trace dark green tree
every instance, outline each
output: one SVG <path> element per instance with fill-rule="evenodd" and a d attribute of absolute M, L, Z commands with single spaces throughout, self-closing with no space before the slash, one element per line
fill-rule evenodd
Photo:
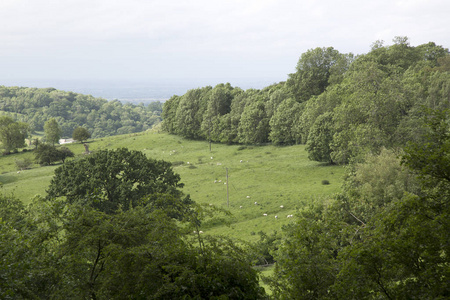
<path fill-rule="evenodd" d="M 141 299 L 265 299 L 265 292 L 259 285 L 258 276 L 245 252 L 232 241 L 226 238 L 193 234 L 188 223 L 170 218 L 166 209 L 160 209 L 152 205 L 138 205 L 125 210 L 118 209 L 113 215 L 82 203 L 68 203 L 60 199 L 45 199 L 38 196 L 26 209 L 20 201 L 14 202 L 0 197 L 0 277 L 0 296 L 5 299 L 122 299 L 126 298 Z"/>
<path fill-rule="evenodd" d="M 28 131 L 29 127 L 28 124 L 21 122 L 17 122 L 8 116 L 0 116 L 0 142 L 2 143 L 2 147 L 5 151 L 7 153 L 18 148 L 26 147 L 25 140 L 28 135 Z"/>
<path fill-rule="evenodd" d="M 47 143 L 40 143 L 34 151 L 35 159 L 38 164 L 43 165 L 50 165 L 58 161 L 62 160 L 60 151 L 55 147 L 54 146 Z"/>
<path fill-rule="evenodd" d="M 57 149 L 59 153 L 59 157 L 62 162 L 65 163 L 65 161 L 67 158 L 74 157 L 74 154 L 69 148 L 65 147 L 60 147 L 62 148 L 57 148 Z"/>
<path fill-rule="evenodd" d="M 308 155 L 309 159 L 322 162 L 333 163 L 333 160 L 331 156 L 331 144 L 333 140 L 334 129 L 333 124 L 333 113 L 328 112 L 319 116 L 310 130 L 308 139 L 307 144 L 305 149 L 308 151 Z"/>
<path fill-rule="evenodd" d="M 120 208 L 126 210 L 139 204 L 150 202 L 156 206 L 171 207 L 175 210 L 183 210 L 183 206 L 192 203 L 188 196 L 184 198 L 179 188 L 183 187 L 179 175 L 174 173 L 170 163 L 165 161 L 147 158 L 142 152 L 122 148 L 114 150 L 101 150 L 79 160 L 68 162 L 55 170 L 55 175 L 47 191 L 49 198 L 65 196 L 69 203 L 86 202 L 95 208 L 111 214 Z"/>
<path fill-rule="evenodd" d="M 83 127 L 79 127 L 75 128 L 72 134 L 72 138 L 76 141 L 80 141 L 78 142 L 82 143 L 91 137 L 91 135 L 87 129 Z"/>

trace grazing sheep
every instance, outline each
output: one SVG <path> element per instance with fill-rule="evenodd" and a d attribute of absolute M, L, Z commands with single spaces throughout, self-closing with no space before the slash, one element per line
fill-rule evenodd
<path fill-rule="evenodd" d="M 17 171 L 17 174 L 20 174 L 20 171 Z"/>
<path fill-rule="evenodd" d="M 247 199 L 251 198 L 249 197 L 251 196 L 246 196 Z"/>
<path fill-rule="evenodd" d="M 240 163 L 244 162 L 242 161 L 244 160 L 240 160 Z"/>
<path fill-rule="evenodd" d="M 214 180 L 214 183 L 217 183 L 217 180 Z"/>
<path fill-rule="evenodd" d="M 240 208 L 243 208 L 243 206 L 240 206 Z"/>
<path fill-rule="evenodd" d="M 281 204 L 280 208 L 284 208 L 283 204 L 282 206 Z"/>
<path fill-rule="evenodd" d="M 213 158 L 214 157 L 210 157 L 211 161 Z"/>
<path fill-rule="evenodd" d="M 256 205 L 258 205 L 258 203 L 256 202 L 253 203 Z"/>
<path fill-rule="evenodd" d="M 203 234 L 203 231 L 199 231 L 199 234 Z"/>
<path fill-rule="evenodd" d="M 267 216 L 266 212 L 265 214 L 264 212 L 263 216 Z"/>
<path fill-rule="evenodd" d="M 193 233 L 196 234 L 198 232 L 194 230 Z"/>
<path fill-rule="evenodd" d="M 278 216 L 276 214 L 275 218 L 278 219 Z"/>
<path fill-rule="evenodd" d="M 289 218 L 293 217 L 293 215 L 287 215 L 287 218 Z"/>
<path fill-rule="evenodd" d="M 221 183 L 223 181 L 220 180 L 217 182 Z"/>
<path fill-rule="evenodd" d="M 188 165 L 191 163 L 187 162 Z"/>

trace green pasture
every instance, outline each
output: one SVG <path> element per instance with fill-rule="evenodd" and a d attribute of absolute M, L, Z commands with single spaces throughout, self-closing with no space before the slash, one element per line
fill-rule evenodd
<path fill-rule="evenodd" d="M 181 176 L 181 180 L 185 185 L 183 189 L 196 202 L 229 210 L 232 215 L 225 220 L 231 225 L 225 226 L 224 220 L 212 220 L 204 222 L 202 230 L 206 233 L 215 234 L 223 234 L 249 241 L 257 240 L 259 231 L 271 232 L 292 221 L 287 215 L 295 215 L 297 210 L 312 199 L 329 195 L 339 191 L 341 187 L 344 170 L 342 166 L 331 166 L 311 161 L 307 157 L 304 145 L 280 147 L 270 145 L 264 146 L 249 146 L 213 144 L 210 152 L 208 142 L 186 140 L 180 137 L 154 131 L 148 131 L 144 133 L 124 135 L 92 140 L 88 143 L 90 151 L 123 147 L 133 150 L 142 151 L 150 157 L 173 162 L 174 170 Z M 29 169 L 18 172 L 15 166 L 15 159 L 34 158 L 32 151 L 27 151 L 0 157 L 0 180 L 3 193 L 12 194 L 27 203 L 38 193 L 43 196 L 57 166 L 41 167 L 34 165 Z M 66 144 L 76 155 L 75 159 L 82 156 L 85 150 L 82 144 Z M 227 199 L 227 169 L 228 171 L 228 204 Z M 331 184 L 321 184 L 325 179 Z"/>

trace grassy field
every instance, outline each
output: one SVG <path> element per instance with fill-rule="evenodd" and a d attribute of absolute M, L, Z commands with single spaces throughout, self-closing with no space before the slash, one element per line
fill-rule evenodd
<path fill-rule="evenodd" d="M 339 166 L 330 166 L 310 161 L 303 145 L 283 147 L 267 146 L 246 146 L 213 144 L 211 153 L 208 143 L 203 141 L 192 141 L 168 134 L 149 131 L 144 133 L 111 137 L 89 141 L 89 147 L 91 151 L 124 147 L 129 149 L 142 151 L 150 157 L 169 161 L 174 164 L 174 170 L 181 175 L 181 181 L 186 185 L 183 189 L 194 201 L 229 210 L 232 215 L 228 220 L 231 226 L 224 226 L 222 222 L 206 222 L 203 229 L 204 233 L 221 234 L 249 241 L 258 239 L 257 231 L 270 232 L 293 220 L 286 215 L 296 214 L 296 210 L 313 198 L 322 197 L 340 191 L 344 169 Z M 12 194 L 26 203 L 35 195 L 45 195 L 45 191 L 57 166 L 41 167 L 35 165 L 30 169 L 18 172 L 15 166 L 15 159 L 33 158 L 32 152 L 23 152 L 0 157 L 0 180 L 3 193 Z M 84 147 L 79 143 L 66 145 L 77 155 L 83 155 Z M 229 199 L 227 204 L 227 187 L 226 182 L 228 169 L 228 189 Z M 331 184 L 321 184 L 325 180 Z"/>

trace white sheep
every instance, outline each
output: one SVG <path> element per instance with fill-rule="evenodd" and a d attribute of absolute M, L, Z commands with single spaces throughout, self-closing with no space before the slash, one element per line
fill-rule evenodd
<path fill-rule="evenodd" d="M 199 231 L 199 234 L 203 234 L 204 232 L 203 231 Z"/>
<path fill-rule="evenodd" d="M 283 204 L 282 206 L 281 204 L 280 208 L 284 208 Z"/>
<path fill-rule="evenodd" d="M 242 161 L 244 160 L 240 160 L 240 163 L 244 162 Z"/>
<path fill-rule="evenodd" d="M 243 207 L 244 206 L 240 206 L 241 210 Z"/>
<path fill-rule="evenodd" d="M 210 157 L 211 161 L 213 158 L 214 157 Z"/>
<path fill-rule="evenodd" d="M 275 218 L 278 219 L 278 217 L 279 216 L 275 215 Z"/>
<path fill-rule="evenodd" d="M 258 205 L 258 203 L 256 202 L 253 203 L 256 205 Z"/>
<path fill-rule="evenodd" d="M 266 212 L 265 214 L 264 212 L 263 216 L 267 216 Z"/>
<path fill-rule="evenodd" d="M 249 197 L 251 196 L 246 196 L 247 199 L 251 198 Z"/>

